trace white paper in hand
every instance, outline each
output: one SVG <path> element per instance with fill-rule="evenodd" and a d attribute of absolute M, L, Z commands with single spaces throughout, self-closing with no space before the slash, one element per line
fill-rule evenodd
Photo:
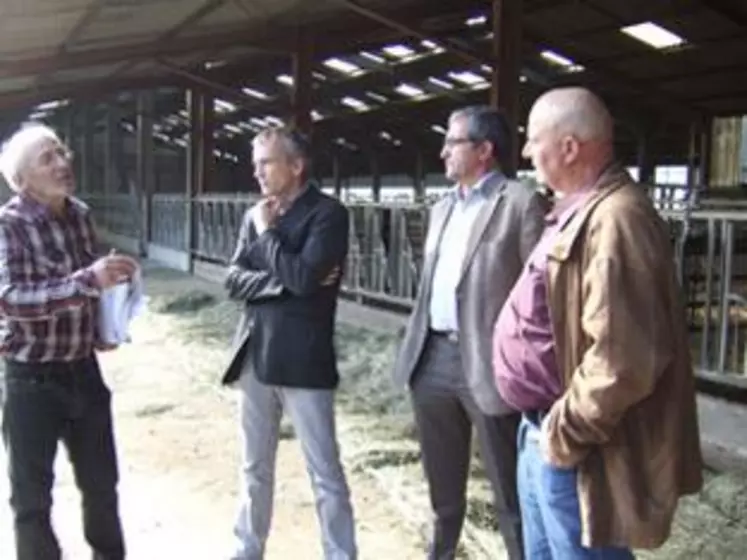
<path fill-rule="evenodd" d="M 102 291 L 99 303 L 99 337 L 102 343 L 112 345 L 119 345 L 126 342 L 130 342 L 129 329 L 130 321 L 141 312 L 144 306 L 143 285 L 140 269 L 138 269 L 130 282 L 116 285 Z"/>

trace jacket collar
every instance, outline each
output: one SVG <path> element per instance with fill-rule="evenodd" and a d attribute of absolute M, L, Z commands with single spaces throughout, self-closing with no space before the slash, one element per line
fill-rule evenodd
<path fill-rule="evenodd" d="M 463 279 L 465 274 L 472 263 L 474 254 L 500 202 L 503 198 L 504 192 L 508 183 L 507 178 L 501 173 L 496 173 L 491 175 L 489 180 L 485 182 L 483 188 L 490 189 L 486 191 L 486 198 L 476 217 L 468 238 L 465 256 L 462 263 L 462 268 L 460 280 Z"/>
<path fill-rule="evenodd" d="M 312 181 L 308 181 L 304 186 L 298 196 L 296 197 L 279 217 L 277 221 L 281 222 L 287 220 L 288 218 L 298 214 L 303 214 L 306 209 L 313 205 L 319 195 L 319 191 L 316 183 Z"/>
<path fill-rule="evenodd" d="M 550 255 L 553 259 L 561 261 L 567 260 L 576 241 L 593 211 L 599 203 L 618 190 L 623 185 L 634 181 L 620 163 L 613 163 L 602 174 L 592 188 L 590 193 L 577 210 L 574 215 L 561 225 L 559 240 L 550 251 Z"/>

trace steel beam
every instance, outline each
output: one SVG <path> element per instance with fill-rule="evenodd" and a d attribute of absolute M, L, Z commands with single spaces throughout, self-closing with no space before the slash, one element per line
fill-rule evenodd
<path fill-rule="evenodd" d="M 510 154 L 496 154 L 502 161 L 503 171 L 509 176 L 514 176 L 518 165 L 519 154 L 518 143 L 518 128 L 520 120 L 519 107 L 519 91 L 523 0 L 492 0 L 493 16 L 493 54 L 496 61 L 493 68 L 491 95 L 491 104 L 504 112 L 509 124 L 510 138 Z"/>
<path fill-rule="evenodd" d="M 352 11 L 367 18 L 393 29 L 407 36 L 411 36 L 423 40 L 432 40 L 433 36 L 411 26 L 366 7 L 353 0 L 335 0 L 340 4 L 345 6 Z M 466 61 L 472 64 L 490 62 L 478 54 L 464 48 L 454 45 L 447 41 L 442 41 L 444 47 Z"/>
<path fill-rule="evenodd" d="M 137 101 L 136 134 L 137 134 L 136 145 L 137 190 L 142 207 L 141 242 L 141 255 L 146 255 L 148 246 L 152 237 L 152 213 L 153 207 L 152 200 L 155 188 L 155 165 L 153 131 L 155 102 L 153 91 L 139 93 Z"/>
<path fill-rule="evenodd" d="M 308 29 L 304 27 L 299 27 L 296 36 L 296 47 L 292 65 L 293 87 L 292 104 L 293 108 L 292 119 L 294 126 L 300 131 L 311 137 L 312 121 L 310 113 L 313 107 L 311 97 L 312 93 L 313 43 L 313 38 Z"/>

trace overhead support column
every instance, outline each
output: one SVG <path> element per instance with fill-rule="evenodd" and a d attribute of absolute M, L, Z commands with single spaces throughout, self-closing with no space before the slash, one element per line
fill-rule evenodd
<path fill-rule="evenodd" d="M 190 172 L 193 178 L 193 194 L 198 195 L 210 191 L 213 181 L 215 164 L 214 147 L 214 130 L 215 126 L 214 111 L 214 96 L 195 90 L 190 90 L 187 94 L 187 109 L 190 120 L 190 154 L 193 167 Z"/>
<path fill-rule="evenodd" d="M 709 188 L 711 181 L 711 160 L 713 137 L 713 119 L 707 118 L 702 126 L 700 140 L 700 169 L 701 183 L 704 189 Z"/>
<path fill-rule="evenodd" d="M 105 116 L 104 139 L 104 192 L 108 194 L 114 194 L 118 192 L 120 178 L 118 172 L 118 159 L 117 155 L 118 149 L 118 138 L 119 134 L 118 125 L 119 121 L 118 108 L 116 101 L 108 104 Z"/>
<path fill-rule="evenodd" d="M 493 12 L 493 53 L 494 57 L 491 96 L 491 105 L 504 111 L 509 122 L 510 132 L 511 154 L 499 154 L 503 159 L 502 165 L 506 174 L 513 177 L 518 166 L 519 150 L 518 142 L 519 110 L 519 86 L 521 59 L 521 51 L 523 0 L 493 0 L 492 4 Z"/>
<path fill-rule="evenodd" d="M 137 192 L 138 198 L 141 202 L 141 218 L 142 216 L 140 247 L 142 256 L 147 255 L 147 249 L 152 237 L 151 233 L 152 225 L 152 201 L 155 184 L 155 159 L 153 135 L 154 107 L 154 91 L 146 91 L 139 94 L 137 100 L 137 124 L 136 154 Z"/>
<path fill-rule="evenodd" d="M 215 143 L 214 139 L 215 125 L 214 96 L 207 94 L 201 94 L 198 108 L 199 112 L 198 123 L 198 133 L 200 137 L 201 153 L 198 177 L 199 193 L 201 194 L 215 189 L 215 173 L 216 159 L 214 155 Z"/>
<path fill-rule="evenodd" d="M 299 27 L 296 36 L 296 49 L 294 54 L 292 67 L 293 75 L 293 107 L 292 124 L 299 130 L 311 138 L 312 128 L 312 120 L 311 115 L 312 105 L 311 98 L 312 88 L 313 38 L 310 32 L 304 27 Z"/>
<path fill-rule="evenodd" d="M 65 114 L 63 128 L 63 142 L 75 153 L 75 144 L 76 140 L 75 135 L 75 126 L 76 116 L 74 107 L 69 107 Z"/>
<path fill-rule="evenodd" d="M 425 199 L 425 166 L 423 152 L 419 150 L 416 153 L 415 169 L 414 176 L 414 201 L 417 203 L 422 203 Z"/>
<path fill-rule="evenodd" d="M 689 192 L 695 191 L 701 181 L 698 175 L 698 155 L 700 130 L 699 123 L 693 122 L 690 128 L 690 139 L 688 156 L 687 177 L 687 188 Z"/>
<path fill-rule="evenodd" d="M 213 97 L 190 89 L 187 93 L 186 104 L 191 124 L 187 154 L 186 195 L 188 200 L 187 211 L 187 222 L 185 230 L 186 241 L 186 250 L 189 255 L 189 267 L 191 272 L 193 265 L 193 253 L 198 247 L 199 195 L 209 190 L 212 177 L 212 172 L 215 162 L 213 151 L 213 132 L 214 124 Z"/>
<path fill-rule="evenodd" d="M 646 185 L 653 185 L 655 182 L 655 163 L 651 155 L 651 135 L 650 131 L 646 130 L 639 133 L 639 138 L 637 158 L 637 164 L 639 171 L 639 183 Z"/>
<path fill-rule="evenodd" d="M 332 170 L 334 189 L 334 194 L 338 199 L 342 199 L 342 183 L 341 168 L 340 155 L 336 153 L 332 157 Z"/>
<path fill-rule="evenodd" d="M 380 202 L 381 186 L 381 175 L 379 166 L 378 155 L 374 152 L 370 152 L 370 165 L 372 185 L 372 200 L 377 203 Z"/>
<path fill-rule="evenodd" d="M 79 178 L 81 192 L 85 193 L 89 193 L 93 192 L 95 188 L 92 182 L 93 149 L 93 145 L 94 125 L 90 105 L 84 104 L 82 108 L 81 131 L 80 139 Z M 100 184 L 99 189 L 103 188 Z"/>

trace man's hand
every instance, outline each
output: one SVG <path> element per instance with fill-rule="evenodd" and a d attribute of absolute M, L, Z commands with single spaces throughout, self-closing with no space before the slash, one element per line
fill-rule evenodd
<path fill-rule="evenodd" d="M 273 226 L 278 217 L 281 213 L 280 201 L 275 197 L 267 197 L 256 204 L 252 210 L 252 218 L 255 229 L 259 235 L 265 232 L 268 228 Z"/>
<path fill-rule="evenodd" d="M 549 436 L 548 432 L 549 430 L 548 421 L 549 415 L 546 415 L 543 419 L 540 426 L 540 436 L 539 434 L 540 452 L 541 456 L 546 463 L 553 465 L 550 459 L 549 446 Z"/>
<path fill-rule="evenodd" d="M 337 282 L 341 275 L 341 269 L 339 266 L 335 266 L 322 281 L 321 284 L 323 286 L 332 286 Z"/>
<path fill-rule="evenodd" d="M 111 254 L 100 258 L 91 265 L 91 269 L 94 275 L 97 287 L 102 290 L 127 281 L 133 276 L 138 267 L 138 263 L 131 257 L 124 255 Z"/>

